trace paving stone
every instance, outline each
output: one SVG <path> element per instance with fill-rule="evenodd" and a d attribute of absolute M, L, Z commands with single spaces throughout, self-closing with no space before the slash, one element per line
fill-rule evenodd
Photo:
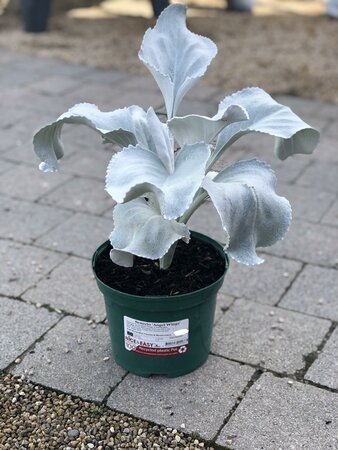
<path fill-rule="evenodd" d="M 297 382 L 289 384 L 290 380 L 277 378 L 270 374 L 264 374 L 250 389 L 234 414 L 224 428 L 217 440 L 218 445 L 224 445 L 234 450 L 317 450 L 337 450 L 337 435 L 338 399 L 337 394 Z"/>
<path fill-rule="evenodd" d="M 316 189 L 308 188 L 295 185 L 283 185 L 279 184 L 278 194 L 287 198 L 292 206 L 292 213 L 293 217 L 308 220 L 314 222 L 319 222 L 323 216 L 328 210 L 336 198 L 335 194 Z"/>
<path fill-rule="evenodd" d="M 336 120 L 333 120 L 330 125 L 329 125 L 325 131 L 326 136 L 333 137 L 331 138 L 337 139 L 338 135 L 337 124 L 336 125 Z M 337 115 L 334 116 L 330 118 L 332 119 L 333 117 L 337 117 L 337 116 Z"/>
<path fill-rule="evenodd" d="M 36 240 L 37 244 L 47 248 L 55 249 L 59 251 L 86 258 L 91 258 L 93 253 L 100 244 L 107 240 L 113 228 L 113 224 L 112 220 L 89 215 L 82 213 L 77 213 L 47 234 Z"/>
<path fill-rule="evenodd" d="M 327 387 L 338 390 L 338 328 L 336 328 L 318 357 L 307 372 L 304 379 L 306 379 Z"/>
<path fill-rule="evenodd" d="M 21 142 L 17 142 L 14 146 L 6 149 L 6 152 L 3 153 L 3 158 L 14 163 L 19 163 L 19 164 L 23 163 L 26 165 L 32 166 L 37 170 L 40 163 L 41 162 L 34 152 L 32 144 L 27 145 L 27 143 L 21 144 Z"/>
<path fill-rule="evenodd" d="M 108 327 L 104 325 L 98 325 L 94 328 L 82 319 L 68 316 L 63 319 L 49 332 L 45 336 L 42 342 L 35 344 L 34 353 L 29 353 L 18 366 L 13 369 L 12 373 L 16 374 L 27 375 L 31 381 L 70 394 L 89 400 L 102 401 L 113 386 L 120 382 L 125 372 L 112 360 Z"/>
<path fill-rule="evenodd" d="M 90 261 L 81 259 L 76 257 L 70 257 L 55 269 L 35 286 L 24 293 L 22 297 L 29 302 L 45 304 L 57 309 L 85 318 L 89 318 L 99 322 L 105 319 L 105 308 L 103 298 L 97 287 L 92 271 Z"/>
<path fill-rule="evenodd" d="M 86 178 L 80 178 L 76 178 L 71 180 L 40 199 L 40 203 L 52 205 L 77 211 L 87 212 L 94 214 L 100 214 L 112 208 L 113 204 L 112 198 L 108 195 L 104 189 L 104 181 L 94 180 Z"/>
<path fill-rule="evenodd" d="M 0 294 L 7 296 L 20 296 L 25 290 L 34 285 L 53 268 L 62 262 L 65 256 L 31 246 L 4 240 L 0 240 L 1 269 L 0 274 Z"/>
<path fill-rule="evenodd" d="M 72 90 L 78 87 L 79 81 L 77 78 L 72 78 L 64 75 L 52 74 L 54 75 L 49 74 L 48 76 L 29 84 L 29 89 L 49 96 L 56 96 L 63 95 Z"/>
<path fill-rule="evenodd" d="M 62 173 L 43 173 L 36 168 L 20 165 L 0 175 L 0 192 L 14 198 L 29 200 L 33 201 L 62 184 L 70 178 L 70 176 Z"/>
<path fill-rule="evenodd" d="M 216 325 L 214 331 L 214 340 L 212 348 L 213 353 L 235 360 L 256 365 L 283 373 L 291 374 L 304 368 L 304 356 L 315 351 L 330 328 L 330 322 L 326 320 L 312 317 L 305 317 L 301 314 L 280 309 L 244 300 L 236 300 Z"/>
<path fill-rule="evenodd" d="M 209 102 L 213 101 L 219 103 L 219 98 L 222 99 L 225 97 L 224 91 L 220 91 L 219 87 L 211 86 L 202 81 L 201 81 L 190 90 L 187 94 L 185 98 L 192 100 L 199 101 L 204 101 Z"/>
<path fill-rule="evenodd" d="M 338 227 L 338 201 L 335 201 L 329 211 L 326 213 L 322 220 L 322 223 L 335 226 L 336 227 Z"/>
<path fill-rule="evenodd" d="M 296 183 L 303 186 L 307 186 L 321 190 L 336 193 L 338 193 L 338 165 L 326 163 L 314 162 L 316 163 L 311 164 L 299 178 Z"/>
<path fill-rule="evenodd" d="M 251 368 L 239 365 L 211 355 L 206 363 L 193 373 L 177 378 L 169 378 L 159 377 L 143 378 L 130 374 L 122 382 L 111 394 L 107 403 L 109 407 L 160 424 L 179 429 L 183 422 L 185 425 L 184 432 L 196 433 L 206 439 L 212 439 L 220 428 L 225 418 L 235 403 L 237 398 L 247 384 L 254 372 Z"/>
<path fill-rule="evenodd" d="M 273 305 L 277 303 L 283 294 L 290 285 L 295 277 L 302 267 L 301 263 L 284 259 L 274 257 L 270 255 L 261 255 L 265 261 L 264 263 L 253 267 L 240 264 L 233 260 L 230 261 L 230 268 L 226 275 L 221 291 L 235 297 L 242 297 L 262 303 Z"/>
<path fill-rule="evenodd" d="M 185 98 L 182 102 L 178 110 L 177 115 L 182 116 L 193 114 L 198 114 L 207 116 L 212 117 L 217 113 L 218 105 L 217 101 L 211 102 L 205 102 L 196 100 L 192 100 Z"/>
<path fill-rule="evenodd" d="M 52 313 L 43 308 L 39 309 L 32 305 L 29 305 L 17 300 L 0 297 L 0 318 L 1 340 L 0 365 L 0 370 L 4 369 L 13 362 L 38 339 L 51 327 L 60 319 L 56 313 Z"/>
<path fill-rule="evenodd" d="M 322 133 L 320 141 L 315 151 L 311 156 L 311 159 L 321 162 L 332 163 L 338 163 L 337 139 L 337 137 L 333 137 L 329 136 L 325 133 Z"/>
<path fill-rule="evenodd" d="M 6 161 L 2 159 L 0 161 L 0 175 L 8 170 L 12 169 L 16 166 L 10 162 Z"/>
<path fill-rule="evenodd" d="M 63 173 L 73 174 L 81 176 L 96 178 L 102 183 L 102 191 L 104 188 L 104 182 L 108 165 L 113 153 L 111 146 L 102 146 L 98 143 L 87 152 L 85 148 L 72 154 L 70 157 L 60 161 L 60 170 Z"/>
<path fill-rule="evenodd" d="M 307 265 L 304 269 L 280 303 L 281 307 L 333 320 L 338 322 L 338 304 L 337 300 L 338 296 L 338 271 L 334 269 L 330 269 Z"/>
<path fill-rule="evenodd" d="M 216 304 L 215 315 L 214 323 L 217 323 L 218 321 L 222 316 L 225 311 L 231 306 L 235 299 L 234 297 L 228 295 L 223 293 L 224 292 L 219 292 L 217 296 L 217 300 Z"/>
<path fill-rule="evenodd" d="M 70 217 L 72 213 L 47 206 L 20 200 L 16 200 L 11 198 L 0 195 L 0 237 L 11 239 L 21 242 L 30 243 L 37 238 L 50 230 Z"/>
<path fill-rule="evenodd" d="M 338 229 L 329 226 L 318 224 L 314 224 L 297 219 L 294 219 L 288 232 L 283 241 L 280 241 L 272 247 L 268 247 L 265 251 L 276 255 L 292 258 L 317 265 L 330 266 L 334 266 L 338 264 Z"/>
<path fill-rule="evenodd" d="M 127 80 L 132 77 L 129 73 L 124 72 L 115 70 L 109 70 L 89 68 L 91 69 L 80 78 L 84 82 L 94 82 L 102 84 L 108 84 L 108 85 L 125 82 Z"/>
<path fill-rule="evenodd" d="M 154 82 L 152 90 L 144 88 L 140 89 L 140 84 L 138 84 L 136 88 L 126 88 L 119 83 L 112 86 L 108 86 L 95 82 L 82 85 L 67 96 L 73 103 L 87 102 L 96 104 L 102 111 L 110 111 L 132 105 L 137 105 L 146 110 L 151 106 L 156 109 L 164 103 L 161 93 Z"/>

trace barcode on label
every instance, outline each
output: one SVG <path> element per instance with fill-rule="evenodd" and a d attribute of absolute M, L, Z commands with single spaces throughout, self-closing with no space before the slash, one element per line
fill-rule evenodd
<path fill-rule="evenodd" d="M 165 343 L 165 346 L 174 346 L 182 344 L 186 344 L 187 343 L 186 339 L 182 339 L 180 340 L 168 342 Z"/>

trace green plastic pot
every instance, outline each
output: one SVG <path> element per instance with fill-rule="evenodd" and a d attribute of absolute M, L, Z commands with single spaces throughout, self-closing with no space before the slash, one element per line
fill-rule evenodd
<path fill-rule="evenodd" d="M 210 244 L 222 255 L 224 266 L 224 271 L 221 277 L 212 284 L 202 289 L 186 294 L 171 296 L 140 296 L 128 294 L 114 289 L 106 285 L 97 277 L 95 269 L 96 262 L 101 253 L 110 245 L 109 240 L 102 244 L 95 252 L 92 259 L 92 265 L 98 287 L 104 296 L 114 359 L 121 366 L 131 372 L 140 376 L 163 375 L 170 377 L 177 377 L 193 371 L 199 367 L 207 360 L 210 350 L 217 293 L 221 286 L 229 264 L 227 256 L 219 243 L 208 237 L 196 232 L 192 232 L 193 237 Z"/>

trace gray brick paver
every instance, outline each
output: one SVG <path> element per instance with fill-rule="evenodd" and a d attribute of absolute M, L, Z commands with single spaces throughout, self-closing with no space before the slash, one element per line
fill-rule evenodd
<path fill-rule="evenodd" d="M 262 303 L 273 305 L 277 303 L 283 294 L 290 285 L 302 267 L 301 263 L 284 259 L 274 257 L 270 255 L 261 255 L 266 262 L 257 266 L 247 266 L 240 264 L 233 260 L 230 261 L 230 266 L 223 283 L 221 291 L 236 297 L 241 297 Z"/>
<path fill-rule="evenodd" d="M 24 291 L 33 286 L 49 272 L 49 271 L 62 262 L 64 256 L 60 254 L 28 245 L 24 245 L 6 240 L 0 240 L 0 254 L 1 260 L 0 281 L 0 294 L 7 296 L 20 296 Z"/>
<path fill-rule="evenodd" d="M 45 205 L 42 205 L 26 201 L 13 199 L 0 194 L 0 237 L 5 238 L 13 239 L 20 242 L 29 243 L 46 233 L 51 229 L 62 222 L 71 217 L 72 213 Z"/>
<path fill-rule="evenodd" d="M 324 216 L 322 220 L 322 223 L 334 226 L 338 228 L 338 199 L 331 207 Z"/>
<path fill-rule="evenodd" d="M 226 445 L 233 450 L 329 450 L 337 450 L 338 416 L 338 395 L 319 388 L 297 382 L 290 384 L 287 378 L 277 378 L 270 374 L 264 374 L 250 389 L 236 411 L 222 431 L 217 441 L 219 445 Z"/>
<path fill-rule="evenodd" d="M 218 355 L 246 363 L 257 365 L 282 373 L 291 374 L 303 369 L 305 365 L 303 357 L 315 351 L 323 340 L 331 325 L 329 321 L 322 319 L 310 317 L 305 317 L 301 314 L 243 300 L 237 300 L 217 323 L 214 332 L 212 351 Z"/>
<path fill-rule="evenodd" d="M 313 162 L 304 172 L 297 180 L 297 184 L 304 186 L 308 186 L 320 190 L 330 192 L 337 194 L 338 192 L 338 164 L 327 163 L 317 162 Z"/>
<path fill-rule="evenodd" d="M 56 173 L 48 174 L 40 172 L 35 168 L 22 165 L 18 165 L 18 166 L 0 175 L 0 192 L 9 196 L 20 199 L 34 201 L 53 189 L 58 186 L 61 185 L 71 177 L 63 173 Z"/>
<path fill-rule="evenodd" d="M 2 370 L 15 360 L 51 327 L 59 320 L 59 316 L 55 313 L 48 312 L 46 309 L 37 309 L 36 307 L 17 300 L 0 297 L 0 319 L 1 341 L 0 364 L 0 370 Z"/>
<path fill-rule="evenodd" d="M 31 381 L 89 400 L 102 401 L 109 392 L 111 388 L 119 382 L 125 373 L 112 359 L 111 354 L 109 334 L 107 326 L 103 325 L 98 325 L 94 328 L 90 325 L 85 320 L 73 317 L 65 317 L 44 337 L 43 341 L 36 344 L 33 353 L 28 353 L 21 363 L 11 371 L 16 374 L 27 375 Z"/>
<path fill-rule="evenodd" d="M 307 265 L 280 303 L 281 307 L 333 320 L 338 322 L 338 304 L 337 300 L 338 296 L 338 271 L 334 269 L 330 269 Z"/>
<path fill-rule="evenodd" d="M 45 304 L 57 309 L 85 318 L 90 318 L 101 322 L 105 317 L 105 310 L 103 298 L 97 287 L 92 271 L 90 261 L 81 259 L 76 257 L 70 257 L 57 267 L 51 273 L 47 278 L 43 279 L 22 295 L 23 299 L 34 303 Z"/>
<path fill-rule="evenodd" d="M 105 192 L 103 182 L 97 180 L 82 178 L 76 178 L 65 183 L 40 199 L 40 203 L 70 209 L 74 211 L 78 211 L 87 212 L 93 214 L 102 214 L 107 210 L 112 208 L 114 204 L 112 198 Z"/>
<path fill-rule="evenodd" d="M 220 428 L 224 419 L 234 405 L 237 398 L 245 387 L 255 371 L 248 367 L 239 365 L 214 356 L 209 356 L 208 360 L 201 368 L 190 374 L 174 379 L 159 377 L 143 378 L 130 374 L 122 382 L 111 394 L 107 403 L 110 408 L 116 409 L 157 423 L 180 429 L 182 422 L 185 426 L 184 431 L 197 433 L 205 439 L 212 439 Z"/>
<path fill-rule="evenodd" d="M 337 327 L 326 343 L 319 356 L 311 366 L 305 375 L 305 379 L 306 379 L 327 387 L 338 390 L 338 329 Z"/>
<path fill-rule="evenodd" d="M 330 267 L 338 265 L 338 228 L 333 227 L 320 224 L 315 224 L 298 219 L 294 219 L 288 232 L 284 239 L 273 246 L 266 249 L 266 252 L 284 257 L 304 261 L 316 265 L 321 265 Z"/>
<path fill-rule="evenodd" d="M 324 215 L 329 209 L 336 198 L 335 194 L 316 189 L 294 185 L 279 185 L 278 194 L 284 196 L 289 200 L 292 207 L 292 217 L 306 220 L 312 222 L 319 222 Z"/>
<path fill-rule="evenodd" d="M 76 213 L 76 214 L 55 228 L 47 234 L 37 239 L 36 244 L 49 249 L 55 249 L 62 252 L 67 253 L 86 258 L 91 258 L 97 247 L 107 240 L 113 228 L 113 224 L 112 219 L 103 218 L 82 213 Z"/>

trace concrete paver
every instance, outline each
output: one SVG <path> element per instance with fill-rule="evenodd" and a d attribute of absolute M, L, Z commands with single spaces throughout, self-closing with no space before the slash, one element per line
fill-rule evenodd
<path fill-rule="evenodd" d="M 293 217 L 306 220 L 312 222 L 319 222 L 323 216 L 329 209 L 336 198 L 334 193 L 325 192 L 321 190 L 294 185 L 279 185 L 278 194 L 287 198 L 292 206 L 292 211 Z"/>
<path fill-rule="evenodd" d="M 304 269 L 295 282 L 282 300 L 279 305 L 284 308 L 306 313 L 316 316 L 338 321 L 338 304 L 337 300 L 338 296 L 337 271 L 334 269 L 329 269 L 308 265 Z"/>
<path fill-rule="evenodd" d="M 12 363 L 51 327 L 61 318 L 56 313 L 52 313 L 44 309 L 37 309 L 35 306 L 26 304 L 23 302 L 3 297 L 0 297 L 0 319 L 1 341 L 0 364 L 0 370 L 2 370 Z"/>
<path fill-rule="evenodd" d="M 130 374 L 122 382 L 111 394 L 107 403 L 109 407 L 161 424 L 165 423 L 168 426 L 179 429 L 184 423 L 184 431 L 196 433 L 206 439 L 212 439 L 220 428 L 224 419 L 249 381 L 254 372 L 252 368 L 236 364 L 211 355 L 204 366 L 192 373 L 175 379 L 157 377 L 143 378 Z"/>
<path fill-rule="evenodd" d="M 70 257 L 52 271 L 49 276 L 43 279 L 23 294 L 22 298 L 26 301 L 50 306 L 57 309 L 85 318 L 89 318 L 99 322 L 105 319 L 105 313 L 104 300 L 95 283 L 90 261 L 75 257 Z"/>
<path fill-rule="evenodd" d="M 338 227 L 338 201 L 336 201 L 325 215 L 322 220 L 322 223 L 325 224 L 331 225 L 337 227 Z"/>
<path fill-rule="evenodd" d="M 0 237 L 5 238 L 12 239 L 19 242 L 30 243 L 56 226 L 72 216 L 73 212 L 69 211 L 65 211 L 48 206 L 21 200 L 13 199 L 0 194 Z"/>
<path fill-rule="evenodd" d="M 315 165 L 313 164 L 309 166 L 299 178 L 296 183 L 303 186 L 308 186 L 313 188 L 320 189 L 323 191 L 331 192 L 337 194 L 338 192 L 338 184 L 337 180 L 338 174 L 338 166 L 333 164 L 327 163 L 317 162 Z"/>
<path fill-rule="evenodd" d="M 222 431 L 217 441 L 221 445 L 225 445 L 233 450 L 278 450 L 295 450 L 302 449 L 311 450 L 328 449 L 333 450 L 337 448 L 337 436 L 338 398 L 337 394 L 322 390 L 318 388 L 289 380 L 285 378 L 277 378 L 270 374 L 264 374 L 251 388 L 244 399 Z"/>
<path fill-rule="evenodd" d="M 325 346 L 315 362 L 310 367 L 305 376 L 305 380 L 306 379 L 327 387 L 338 390 L 338 328 L 336 328 L 325 345 Z"/>
<path fill-rule="evenodd" d="M 76 214 L 55 228 L 50 232 L 37 240 L 35 243 L 49 249 L 55 249 L 62 252 L 67 253 L 86 258 L 91 258 L 93 253 L 100 244 L 107 240 L 112 230 L 113 226 L 112 220 L 82 213 L 76 213 Z"/>
<path fill-rule="evenodd" d="M 305 363 L 304 356 L 314 352 L 323 340 L 330 328 L 331 323 L 326 320 L 310 317 L 304 319 L 303 315 L 264 305 L 259 305 L 249 301 L 237 300 L 215 326 L 212 351 L 218 355 L 246 363 L 257 365 L 282 373 L 291 374 L 304 369 Z"/>
<path fill-rule="evenodd" d="M 0 294 L 7 296 L 19 296 L 26 290 L 34 285 L 52 269 L 63 261 L 64 256 L 60 254 L 28 245 L 23 245 L 12 241 L 0 240 L 0 252 L 2 265 L 0 273 Z"/>
<path fill-rule="evenodd" d="M 51 191 L 56 187 L 61 185 L 71 177 L 63 173 L 53 174 L 47 174 L 40 172 L 35 168 L 22 165 L 18 165 L 18 166 L 0 175 L 0 192 L 9 196 L 20 199 L 34 201 L 36 200 L 46 193 Z"/>
<path fill-rule="evenodd" d="M 43 340 L 35 345 L 34 353 L 28 353 L 22 361 L 11 372 L 15 374 L 27 375 L 31 381 L 89 400 L 102 401 L 109 393 L 111 388 L 121 381 L 125 371 L 112 360 L 110 347 L 108 327 L 104 325 L 98 325 L 94 328 L 85 320 L 73 317 L 65 317 L 45 336 Z"/>
<path fill-rule="evenodd" d="M 262 303 L 273 305 L 277 303 L 283 294 L 290 285 L 297 274 L 301 269 L 301 264 L 297 262 L 279 258 L 269 255 L 261 255 L 266 262 L 254 268 L 249 266 L 242 265 L 232 260 L 229 269 L 222 287 L 221 291 L 226 293 L 235 297 L 242 297 Z"/>
<path fill-rule="evenodd" d="M 76 211 L 86 212 L 99 215 L 112 208 L 114 204 L 112 198 L 108 195 L 104 189 L 104 183 L 98 180 L 82 178 L 76 178 L 65 183 L 40 199 L 40 203 L 47 204 Z"/>
<path fill-rule="evenodd" d="M 338 263 L 338 228 L 333 227 L 320 224 L 315 224 L 303 221 L 304 220 L 294 219 L 289 230 L 286 238 L 266 250 L 269 253 L 284 257 L 298 260 L 316 265 L 320 265 L 330 267 L 335 267 Z"/>

